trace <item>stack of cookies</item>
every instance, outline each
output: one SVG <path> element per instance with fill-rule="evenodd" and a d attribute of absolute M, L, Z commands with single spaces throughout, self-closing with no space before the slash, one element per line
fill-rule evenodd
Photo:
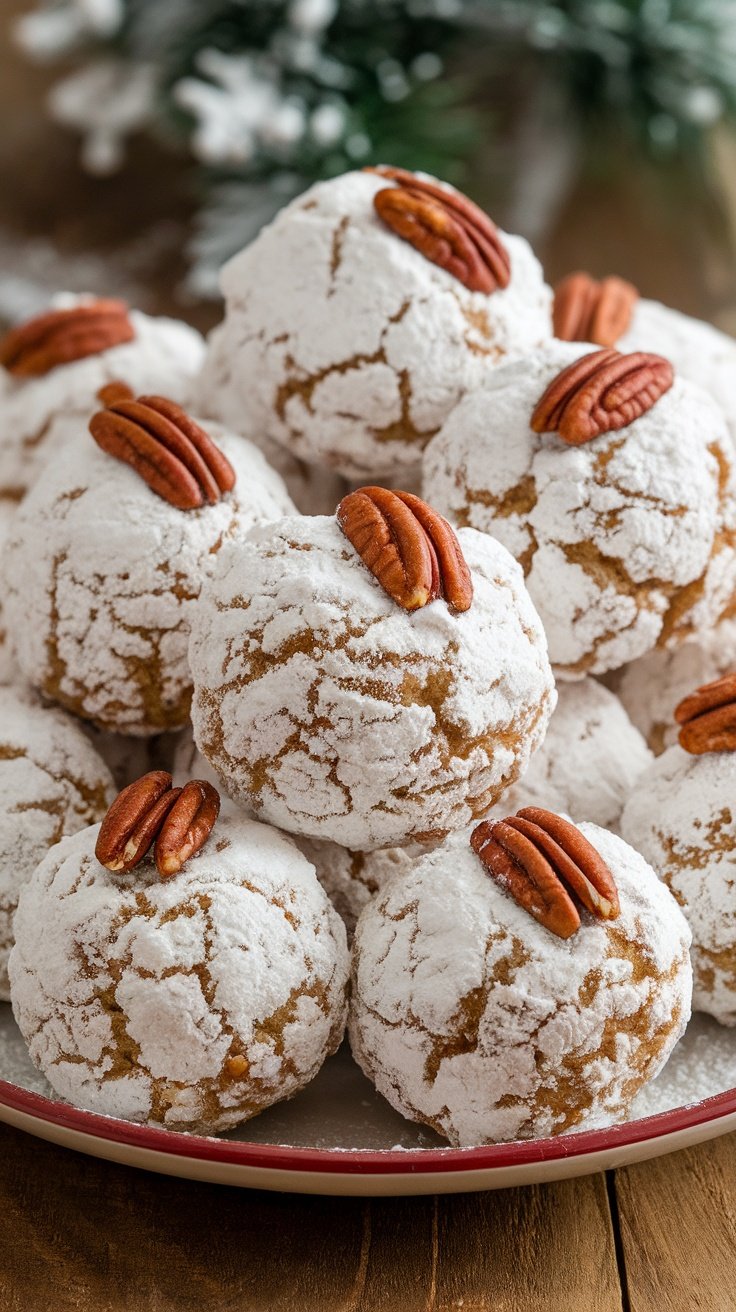
<path fill-rule="evenodd" d="M 221 274 L 226 316 L 206 344 L 187 326 L 140 315 L 116 301 L 65 297 L 0 340 L 0 766 L 13 807 L 0 827 L 0 979 L 33 1059 L 61 1098 L 97 1112 L 203 1134 L 227 1130 L 305 1087 L 347 1034 L 355 1060 L 394 1108 L 460 1146 L 553 1135 L 625 1120 L 637 1092 L 663 1068 L 696 1008 L 736 1024 L 736 816 L 730 800 L 736 769 L 736 412 L 730 387 L 736 344 L 715 329 L 641 298 L 629 283 L 574 273 L 552 291 L 528 242 L 503 232 L 465 196 L 428 176 L 380 166 L 318 184 L 289 205 Z"/>

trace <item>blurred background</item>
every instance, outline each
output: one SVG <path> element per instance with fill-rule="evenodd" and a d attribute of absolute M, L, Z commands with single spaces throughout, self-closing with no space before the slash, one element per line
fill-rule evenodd
<path fill-rule="evenodd" d="M 377 160 L 431 171 L 461 187 L 487 208 L 501 226 L 531 238 L 552 281 L 574 268 L 626 276 L 646 294 L 736 330 L 736 0 L 338 0 L 3 0 L 0 21 L 0 169 L 0 320 L 35 314 L 58 287 L 122 295 L 148 310 L 181 314 L 204 329 L 218 319 L 217 270 L 283 203 L 314 180 Z"/>

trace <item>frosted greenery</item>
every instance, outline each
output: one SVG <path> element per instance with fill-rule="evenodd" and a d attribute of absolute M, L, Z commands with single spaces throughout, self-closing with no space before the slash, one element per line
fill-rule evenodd
<path fill-rule="evenodd" d="M 201 290 L 224 258 L 245 243 L 287 198 L 315 180 L 379 159 L 431 171 L 462 185 L 477 148 L 496 155 L 499 169 L 512 169 L 519 152 L 509 151 L 502 114 L 516 97 L 523 104 L 542 88 L 566 109 L 569 136 L 597 144 L 606 128 L 663 158 L 700 150 L 708 128 L 736 111 L 736 2 L 728 0 L 542 0 L 46 0 L 19 20 L 17 38 L 31 57 L 45 61 L 76 59 L 76 69 L 56 86 L 50 100 L 51 114 L 81 134 L 83 164 L 101 174 L 123 165 L 125 137 L 141 129 L 190 152 L 202 198 L 201 220 L 193 252 Z"/>

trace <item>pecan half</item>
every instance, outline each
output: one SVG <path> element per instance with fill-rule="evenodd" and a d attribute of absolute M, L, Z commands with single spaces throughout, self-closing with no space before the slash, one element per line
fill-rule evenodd
<path fill-rule="evenodd" d="M 172 777 L 167 771 L 153 771 L 143 776 L 122 790 L 109 809 L 101 825 L 95 850 L 97 860 L 111 872 L 120 873 L 130 871 L 143 860 L 155 842 L 155 863 L 161 878 L 168 878 L 179 872 L 186 861 L 202 847 L 212 831 L 220 811 L 220 798 L 216 789 L 207 781 L 193 780 L 181 788 L 172 788 Z"/>
<path fill-rule="evenodd" d="M 120 380 L 115 380 L 102 386 L 98 391 L 96 395 L 98 400 L 106 407 L 110 407 L 117 402 L 125 400 L 134 400 L 134 394 L 131 388 L 127 384 Z"/>
<path fill-rule="evenodd" d="M 381 220 L 399 236 L 417 249 L 428 259 L 453 275 L 469 290 L 489 294 L 508 285 L 510 278 L 510 258 L 496 226 L 487 214 L 462 193 L 427 181 L 408 171 L 387 166 L 380 166 L 368 169 L 396 184 L 379 191 L 374 198 L 374 207 Z"/>
<path fill-rule="evenodd" d="M 133 340 L 135 332 L 128 315 L 128 306 L 120 300 L 100 299 L 65 309 L 50 311 L 25 322 L 7 333 L 0 339 L 0 365 L 17 377 L 41 376 L 58 366 L 100 353 L 120 344 Z"/>
<path fill-rule="evenodd" d="M 678 737 L 681 747 L 692 754 L 699 754 L 736 750 L 736 673 L 732 673 L 704 685 L 683 699 L 675 709 L 675 721 L 681 725 Z"/>
<path fill-rule="evenodd" d="M 165 818 L 155 843 L 155 861 L 160 878 L 168 878 L 178 873 L 186 861 L 200 849 L 208 839 L 217 820 L 220 809 L 220 795 L 208 781 L 194 780 L 185 785 Z"/>
<path fill-rule="evenodd" d="M 99 862 L 109 870 L 115 872 L 127 872 L 143 860 L 159 832 L 164 819 L 181 793 L 181 789 L 172 788 L 172 775 L 165 771 L 152 771 L 125 787 L 112 804 L 102 822 L 95 849 L 95 854 Z"/>
<path fill-rule="evenodd" d="M 556 337 L 563 340 L 589 342 L 610 348 L 628 330 L 639 293 L 634 285 L 613 275 L 598 281 L 583 271 L 567 275 L 556 286 L 553 305 L 553 330 Z"/>
<path fill-rule="evenodd" d="M 575 825 L 556 814 L 541 808 L 523 808 L 517 815 L 495 822 L 482 821 L 471 834 L 471 846 L 489 872 L 529 914 L 557 936 L 564 939 L 571 937 L 580 926 L 580 914 L 569 892 L 597 919 L 615 919 L 619 913 L 619 899 L 613 876 L 600 855 Z"/>
<path fill-rule="evenodd" d="M 673 384 L 674 374 L 671 364 L 661 356 L 640 352 L 623 354 L 610 348 L 584 355 L 559 373 L 547 388 L 534 409 L 530 425 L 535 433 L 555 432 L 569 445 L 581 445 L 604 433 L 626 427 L 648 411 Z"/>
<path fill-rule="evenodd" d="M 236 476 L 231 464 L 209 436 L 177 405 L 164 397 L 144 396 L 134 399 L 124 384 L 114 383 L 102 390 L 105 407 L 90 419 L 89 430 L 99 446 L 109 454 L 132 466 L 154 492 L 177 508 L 183 510 L 197 509 L 205 503 L 213 504 L 234 486 Z"/>
<path fill-rule="evenodd" d="M 471 574 L 454 530 L 438 512 L 414 495 L 377 486 L 368 486 L 350 493 L 339 503 L 336 513 L 338 524 L 371 572 L 391 598 L 406 610 L 417 610 L 442 596 L 455 611 L 467 611 L 472 603 L 473 589 Z"/>

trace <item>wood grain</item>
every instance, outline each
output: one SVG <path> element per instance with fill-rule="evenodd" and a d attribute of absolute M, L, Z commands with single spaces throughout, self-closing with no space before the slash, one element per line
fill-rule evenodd
<path fill-rule="evenodd" d="M 736 1136 L 730 1135 L 689 1150 L 616 1172 L 616 1190 L 630 1312 L 735 1312 L 736 1302 Z"/>
<path fill-rule="evenodd" d="M 309 1198 L 235 1190 L 160 1177 L 84 1157 L 0 1126 L 0 1306 L 4 1312 L 236 1312 L 498 1312 L 620 1312 L 621 1305 L 612 1230 L 603 1176 L 544 1187 L 433 1199 L 362 1200 Z"/>
<path fill-rule="evenodd" d="M 439 1249 L 442 1259 L 438 1271 L 436 1308 L 441 1312 L 458 1308 L 465 1312 L 580 1312 L 621 1312 L 621 1299 L 613 1232 L 603 1175 L 561 1183 L 443 1200 L 440 1210 Z"/>

